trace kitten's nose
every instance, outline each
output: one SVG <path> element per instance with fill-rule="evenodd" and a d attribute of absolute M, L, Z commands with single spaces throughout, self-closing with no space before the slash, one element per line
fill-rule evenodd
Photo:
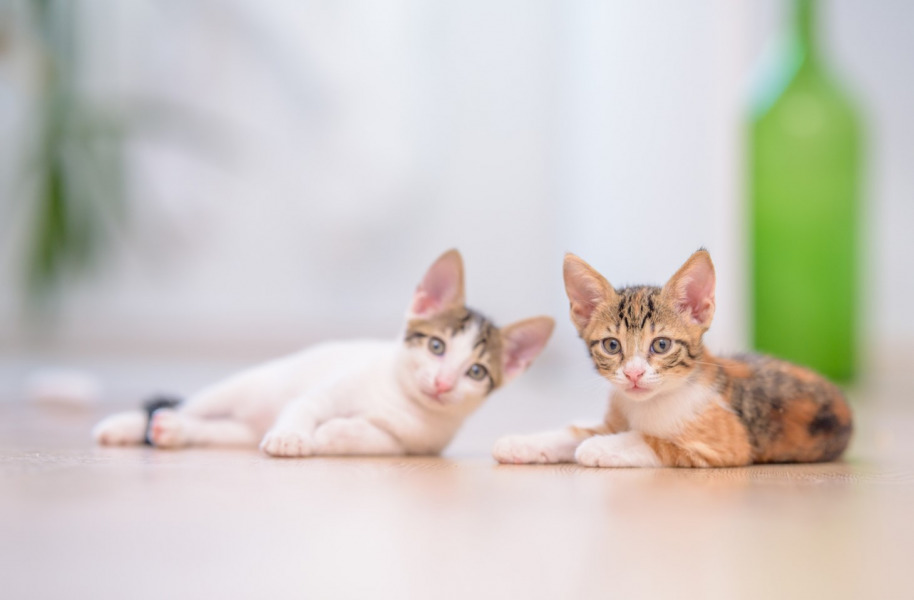
<path fill-rule="evenodd" d="M 435 380 L 435 389 L 437 394 L 445 393 L 454 388 L 453 383 L 446 380 L 439 376 Z"/>
<path fill-rule="evenodd" d="M 645 370 L 642 366 L 636 365 L 627 365 L 623 370 L 623 374 L 633 383 L 638 383 L 638 382 L 645 372 Z"/>

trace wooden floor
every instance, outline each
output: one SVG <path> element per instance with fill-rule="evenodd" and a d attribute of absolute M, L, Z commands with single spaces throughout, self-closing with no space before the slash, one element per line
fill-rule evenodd
<path fill-rule="evenodd" d="M 156 451 L 146 448 L 98 448 L 89 443 L 89 427 L 109 406 L 87 411 L 52 410 L 12 401 L 0 402 L 0 597 L 9 599 L 278 598 L 914 598 L 914 394 L 903 384 L 853 394 L 859 429 L 846 461 L 836 464 L 709 470 L 598 470 L 572 466 L 496 466 L 487 453 L 497 434 L 537 429 L 546 420 L 565 416 L 561 404 L 533 380 L 475 419 L 443 458 L 389 459 L 269 459 L 254 451 Z"/>

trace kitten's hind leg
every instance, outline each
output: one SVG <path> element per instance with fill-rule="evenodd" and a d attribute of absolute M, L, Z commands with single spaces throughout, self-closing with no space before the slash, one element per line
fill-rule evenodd
<path fill-rule="evenodd" d="M 405 453 L 401 444 L 395 437 L 366 420 L 361 418 L 333 418 L 320 425 L 316 430 L 314 436 L 314 453 L 321 455 L 401 455 Z"/>
<path fill-rule="evenodd" d="M 149 427 L 149 438 L 153 445 L 159 448 L 177 448 L 191 446 L 246 447 L 256 447 L 259 437 L 246 423 L 228 418 L 202 418 L 186 414 L 177 410 L 164 408 L 156 411 L 152 416 Z"/>
<path fill-rule="evenodd" d="M 92 430 L 92 435 L 96 442 L 102 445 L 142 445 L 145 441 L 147 418 L 145 411 L 137 410 L 114 414 L 99 422 Z"/>

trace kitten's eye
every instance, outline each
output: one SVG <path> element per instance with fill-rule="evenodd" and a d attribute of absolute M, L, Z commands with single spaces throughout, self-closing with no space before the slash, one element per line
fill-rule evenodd
<path fill-rule="evenodd" d="M 655 354 L 663 354 L 667 352 L 671 348 L 672 344 L 670 339 L 661 337 L 654 339 L 651 345 L 651 351 Z"/>
<path fill-rule="evenodd" d="M 487 369 L 483 366 L 479 364 L 473 364 L 469 369 L 466 374 L 472 379 L 478 381 L 485 379 L 488 374 Z"/>
<path fill-rule="evenodd" d="M 621 350 L 621 345 L 618 339 L 614 338 L 605 338 L 602 342 L 603 349 L 609 354 L 613 355 L 618 354 Z"/>
<path fill-rule="evenodd" d="M 428 344 L 428 348 L 431 353 L 437 355 L 443 355 L 446 347 L 444 342 L 440 338 L 434 337 L 430 337 Z"/>

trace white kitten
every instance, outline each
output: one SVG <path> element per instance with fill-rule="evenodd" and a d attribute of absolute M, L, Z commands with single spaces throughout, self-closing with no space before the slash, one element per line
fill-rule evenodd
<path fill-rule="evenodd" d="M 450 442 L 464 419 L 481 404 L 489 393 L 521 374 L 545 346 L 555 325 L 550 317 L 535 317 L 499 329 L 480 314 L 464 306 L 463 261 L 455 249 L 443 254 L 429 269 L 413 296 L 404 335 L 397 341 L 358 341 L 326 343 L 248 370 L 197 393 L 178 406 L 165 402 L 152 404 L 148 426 L 142 410 L 114 415 L 100 422 L 92 433 L 100 444 L 139 444 L 146 441 L 158 447 L 213 446 L 257 446 L 272 456 L 372 454 L 437 454 Z"/>

